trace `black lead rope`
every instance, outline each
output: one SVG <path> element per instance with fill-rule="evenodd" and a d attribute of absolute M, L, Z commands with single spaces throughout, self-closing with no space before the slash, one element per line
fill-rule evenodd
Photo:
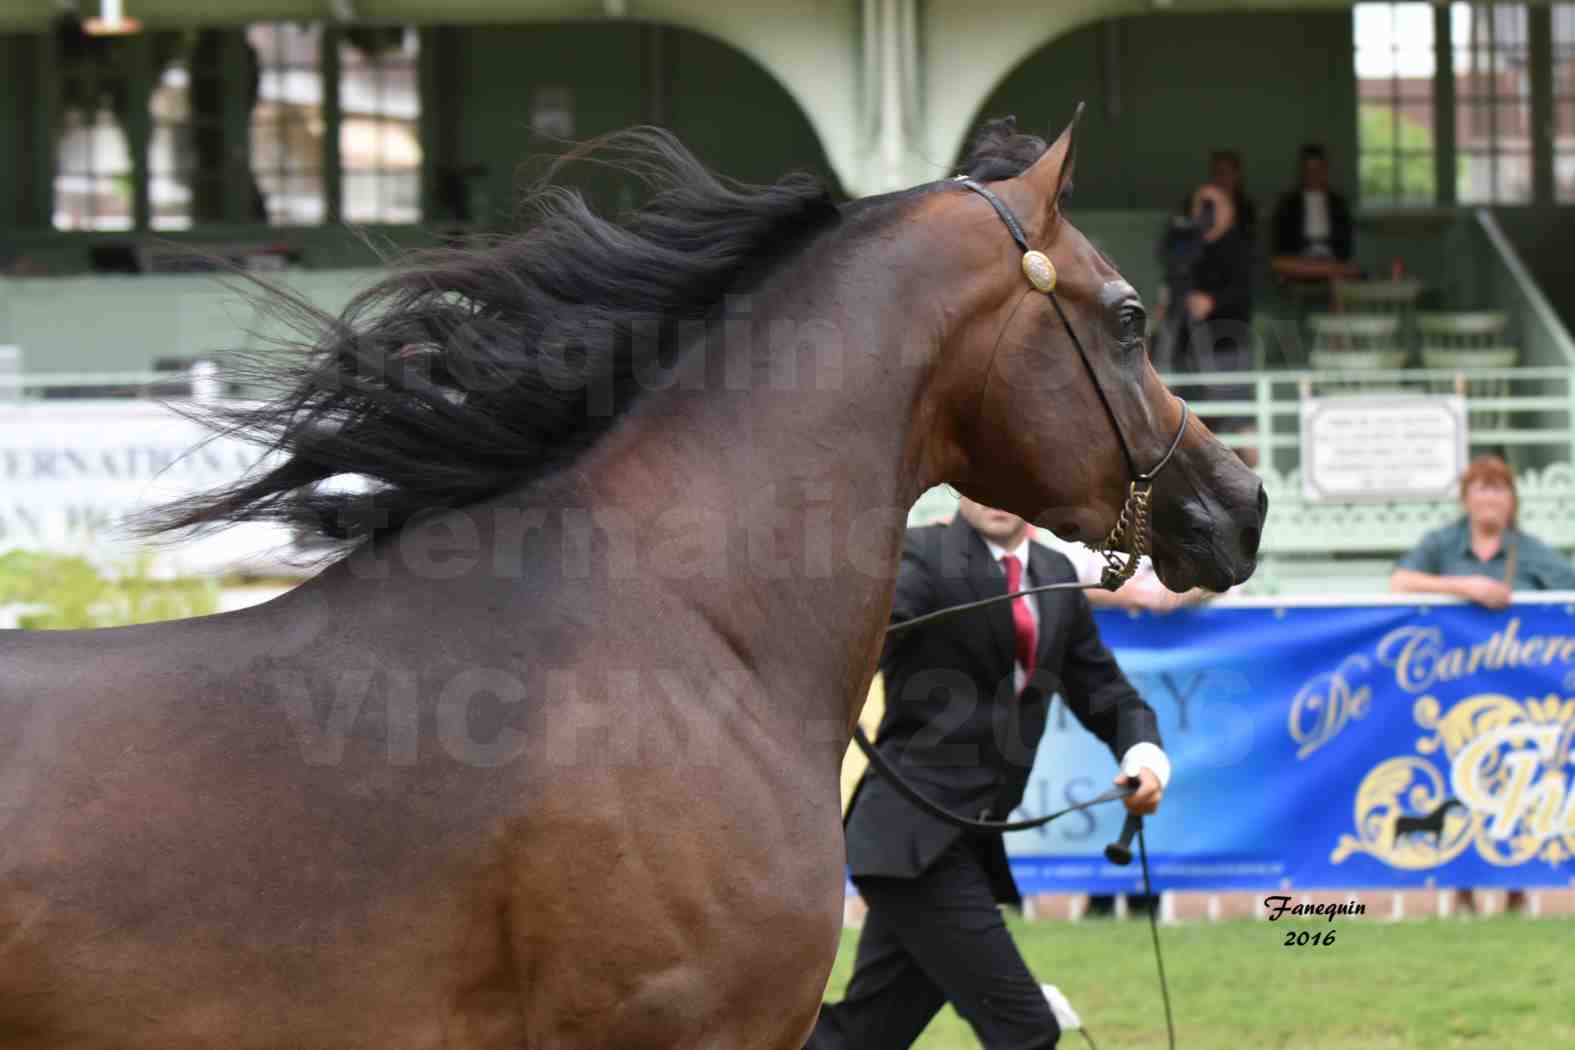
<path fill-rule="evenodd" d="M 908 782 L 873 745 L 860 727 L 855 727 L 854 739 L 869 761 L 892 785 L 905 798 L 923 812 L 971 834 L 990 835 L 1037 829 L 1061 817 L 1101 804 L 1126 798 L 1135 793 L 1136 785 L 1128 784 L 1114 787 L 1092 798 L 1046 815 L 1019 821 L 996 821 L 971 819 L 954 814 L 925 796 Z"/>
<path fill-rule="evenodd" d="M 938 619 L 942 619 L 958 613 L 969 611 L 1000 601 L 1028 595 L 1061 590 L 1106 589 L 1102 583 L 1075 583 L 1063 582 L 1038 586 L 972 602 L 951 606 L 893 624 L 888 627 L 885 634 L 890 636 Z"/>

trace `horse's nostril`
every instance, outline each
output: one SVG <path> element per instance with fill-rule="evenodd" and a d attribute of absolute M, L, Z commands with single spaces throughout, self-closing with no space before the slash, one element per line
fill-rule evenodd
<path fill-rule="evenodd" d="M 1260 543 L 1261 536 L 1260 529 L 1249 526 L 1244 528 L 1241 533 L 1241 546 L 1243 554 L 1250 559 L 1255 557 Z"/>
<path fill-rule="evenodd" d="M 1261 483 L 1259 483 L 1257 501 L 1260 523 L 1266 520 L 1268 505 L 1268 497 Z"/>

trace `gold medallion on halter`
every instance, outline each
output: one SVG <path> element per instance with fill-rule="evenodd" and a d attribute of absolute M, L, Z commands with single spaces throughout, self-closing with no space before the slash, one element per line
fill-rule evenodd
<path fill-rule="evenodd" d="M 1057 282 L 1057 271 L 1048 256 L 1037 250 L 1029 250 L 1022 257 L 1022 270 L 1034 288 L 1043 293 L 1047 294 L 1053 291 Z"/>

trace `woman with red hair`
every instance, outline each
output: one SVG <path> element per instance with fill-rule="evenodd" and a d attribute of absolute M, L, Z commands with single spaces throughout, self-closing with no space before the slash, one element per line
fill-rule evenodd
<path fill-rule="evenodd" d="M 1516 522 L 1518 500 L 1513 472 L 1501 458 L 1487 454 L 1474 460 L 1460 479 L 1460 497 L 1465 516 L 1426 535 L 1418 546 L 1400 559 L 1390 579 L 1391 591 L 1446 594 L 1461 597 L 1493 610 L 1508 607 L 1514 590 L 1575 590 L 1575 568 L 1552 547 L 1519 530 Z"/>
<path fill-rule="evenodd" d="M 1507 608 L 1515 590 L 1575 590 L 1575 568 L 1553 548 L 1517 528 L 1518 499 L 1513 471 L 1500 457 L 1487 455 L 1475 458 L 1460 479 L 1460 497 L 1465 513 L 1458 521 L 1430 532 L 1415 549 L 1403 556 L 1391 576 L 1390 589 L 1397 592 L 1450 594 L 1494 610 Z M 1467 913 L 1478 910 L 1473 889 L 1461 888 L 1456 891 L 1456 909 Z M 1504 910 L 1518 913 L 1524 906 L 1524 890 L 1509 890 Z"/>

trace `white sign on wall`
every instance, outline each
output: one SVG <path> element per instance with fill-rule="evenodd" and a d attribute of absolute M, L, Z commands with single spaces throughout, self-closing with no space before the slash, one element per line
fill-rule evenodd
<path fill-rule="evenodd" d="M 207 429 L 157 402 L 27 402 L 0 407 L 0 552 L 17 548 L 89 555 L 100 561 L 126 560 L 148 547 L 124 527 L 127 516 L 173 498 L 232 483 L 255 465 L 261 453 L 257 447 L 232 438 L 213 438 Z M 250 524 L 158 548 L 159 568 L 172 572 L 277 571 L 288 564 L 293 553 L 289 531 L 279 525 Z"/>
<path fill-rule="evenodd" d="M 1305 399 L 1301 403 L 1302 478 L 1304 497 L 1312 501 L 1451 499 L 1455 496 L 1458 480 L 1467 465 L 1467 415 L 1464 398 L 1456 395 L 1364 395 Z"/>

